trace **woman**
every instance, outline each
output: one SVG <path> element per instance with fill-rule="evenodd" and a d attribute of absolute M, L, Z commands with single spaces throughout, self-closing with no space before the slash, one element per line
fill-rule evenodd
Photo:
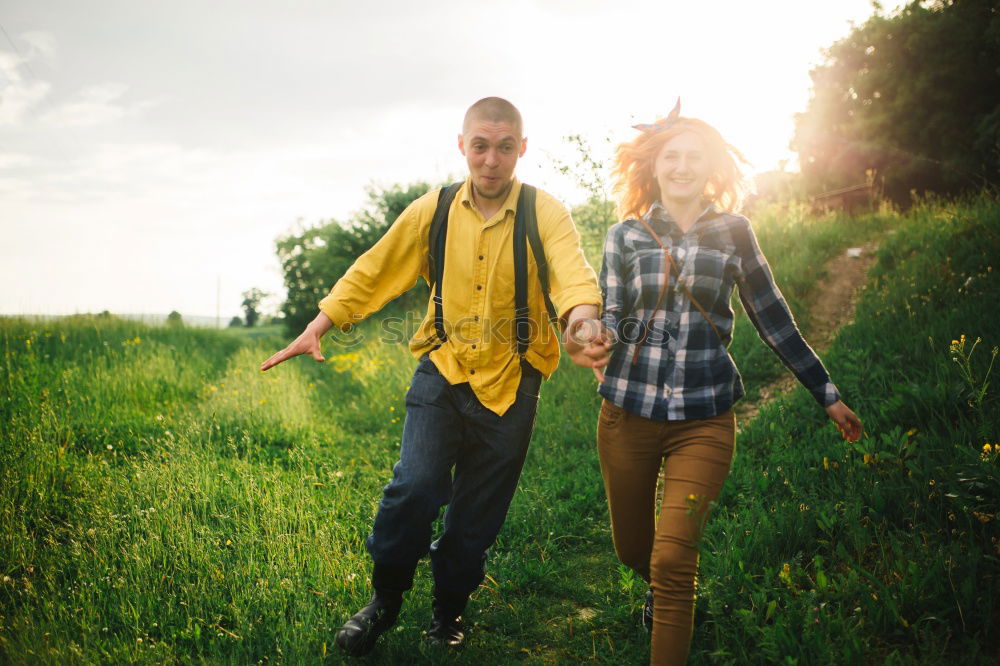
<path fill-rule="evenodd" d="M 707 122 L 679 116 L 679 103 L 667 117 L 653 124 L 635 126 L 641 134 L 618 147 L 615 171 L 619 210 L 625 220 L 612 227 L 607 235 L 600 280 L 605 299 L 602 323 L 613 348 L 598 390 L 604 399 L 599 417 L 598 446 L 618 558 L 650 583 L 646 612 L 652 617 L 651 664 L 683 664 L 690 645 L 699 541 L 707 514 L 729 471 L 734 449 L 735 421 L 732 406 L 744 393 L 740 377 L 726 349 L 732 337 L 733 315 L 729 300 L 736 285 L 744 308 L 763 339 L 825 409 L 844 435 L 853 441 L 861 435 L 862 423 L 844 403 L 819 359 L 803 339 L 775 283 L 747 219 L 732 212 L 739 204 L 740 182 L 736 159 L 743 159 Z M 664 487 L 659 519 L 655 515 L 656 485 L 662 464 Z"/>

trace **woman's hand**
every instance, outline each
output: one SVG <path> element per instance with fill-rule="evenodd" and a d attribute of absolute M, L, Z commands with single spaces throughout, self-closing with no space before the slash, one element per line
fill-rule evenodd
<path fill-rule="evenodd" d="M 844 438 L 851 442 L 857 441 L 861 437 L 863 430 L 863 426 L 861 421 L 852 410 L 841 401 L 837 402 L 825 408 L 831 420 L 832 419 Z"/>
<path fill-rule="evenodd" d="M 601 370 L 609 361 L 609 351 L 612 345 L 612 339 L 609 333 L 597 319 L 575 319 L 567 328 L 564 335 L 564 346 L 572 361 L 579 366 L 591 368 L 599 382 L 604 382 L 604 375 Z"/>

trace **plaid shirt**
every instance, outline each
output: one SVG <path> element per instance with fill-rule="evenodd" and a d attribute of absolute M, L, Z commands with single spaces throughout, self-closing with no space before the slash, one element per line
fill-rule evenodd
<path fill-rule="evenodd" d="M 664 263 L 663 249 L 637 219 L 626 220 L 611 227 L 607 234 L 600 280 L 604 301 L 603 324 L 617 335 L 599 392 L 604 398 L 630 412 L 658 421 L 713 417 L 728 410 L 745 393 L 740 376 L 726 348 L 731 341 L 734 317 L 730 304 L 733 285 L 737 285 L 744 308 L 761 337 L 822 406 L 829 406 L 841 398 L 819 358 L 803 339 L 776 284 L 747 218 L 708 207 L 685 235 L 657 201 L 643 219 L 660 235 L 681 273 L 671 272 L 670 284 L 657 310 L 653 311 L 663 283 Z M 719 336 L 681 287 L 681 281 L 711 318 Z M 645 327 L 647 335 L 641 345 L 637 345 Z M 638 362 L 631 363 L 638 347 Z"/>

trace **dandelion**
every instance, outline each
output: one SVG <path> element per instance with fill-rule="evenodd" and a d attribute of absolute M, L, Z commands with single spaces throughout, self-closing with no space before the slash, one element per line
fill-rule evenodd
<path fill-rule="evenodd" d="M 113 446 L 111 444 L 107 444 L 109 445 L 106 445 L 106 449 L 110 451 L 113 450 Z"/>
<path fill-rule="evenodd" d="M 866 452 L 863 456 L 863 461 L 865 465 L 872 465 L 874 462 L 874 458 L 871 454 L 867 453 Z"/>

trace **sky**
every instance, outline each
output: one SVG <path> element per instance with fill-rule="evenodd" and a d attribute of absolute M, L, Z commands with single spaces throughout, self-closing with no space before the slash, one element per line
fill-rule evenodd
<path fill-rule="evenodd" d="M 603 165 L 615 144 L 635 136 L 629 126 L 664 116 L 680 96 L 683 114 L 713 123 L 761 171 L 795 166 L 789 147 L 795 113 L 805 110 L 810 90 L 809 70 L 822 61 L 822 50 L 873 14 L 870 0 L 641 1 L 547 0 L 413 2 L 213 0 L 92 0 L 0 0 L 0 315 L 99 312 L 220 316 L 223 325 L 240 312 L 241 293 L 255 286 L 273 294 L 265 306 L 275 311 L 284 292 L 275 239 L 331 219 L 346 220 L 366 203 L 366 188 L 463 177 L 466 167 L 456 143 L 465 109 L 477 99 L 495 94 L 513 101 L 524 117 L 528 151 L 518 164 L 518 176 L 574 205 L 586 198 L 573 178 L 559 174 L 558 165 L 575 162 L 576 150 L 565 137 L 580 134 Z"/>

